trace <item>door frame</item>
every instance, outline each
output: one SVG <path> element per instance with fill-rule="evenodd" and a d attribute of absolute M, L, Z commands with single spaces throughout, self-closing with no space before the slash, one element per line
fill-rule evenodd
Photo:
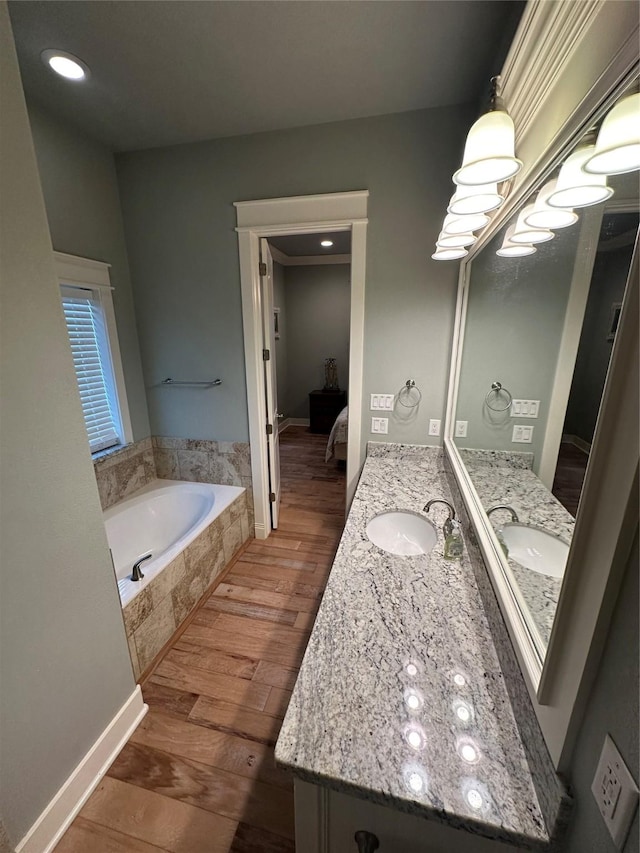
<path fill-rule="evenodd" d="M 255 522 L 254 527 L 256 539 L 266 539 L 271 531 L 267 445 L 265 440 L 266 420 L 264 381 L 261 283 L 259 274 L 260 238 L 296 234 L 351 231 L 349 382 L 349 423 L 347 453 L 346 503 L 348 508 L 353 497 L 364 458 L 364 449 L 361 437 L 363 380 L 364 313 L 368 190 L 359 191 L 235 202 L 240 266 L 246 380 Z"/>

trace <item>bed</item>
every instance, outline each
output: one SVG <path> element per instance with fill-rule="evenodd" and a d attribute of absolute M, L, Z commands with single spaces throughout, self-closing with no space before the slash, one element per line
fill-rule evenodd
<path fill-rule="evenodd" d="M 340 413 L 335 421 L 329 436 L 325 457 L 325 461 L 328 462 L 334 459 L 338 461 L 345 461 L 347 457 L 348 417 L 348 405 Z"/>

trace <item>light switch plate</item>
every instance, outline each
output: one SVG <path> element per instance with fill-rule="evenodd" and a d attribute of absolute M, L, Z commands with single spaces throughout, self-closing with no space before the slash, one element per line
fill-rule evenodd
<path fill-rule="evenodd" d="M 441 420 L 437 419 L 430 419 L 429 424 L 428 434 L 431 436 L 439 436 L 441 427 Z"/>
<path fill-rule="evenodd" d="M 511 406 L 511 417 L 534 418 L 538 418 L 539 413 L 540 401 L 538 400 L 531 400 L 513 399 Z"/>
<path fill-rule="evenodd" d="M 457 420 L 455 423 L 455 437 L 466 437 L 468 428 L 468 421 L 462 420 Z"/>
<path fill-rule="evenodd" d="M 370 410 L 374 411 L 378 410 L 389 411 L 393 411 L 394 399 L 394 394 L 370 394 Z"/>
<path fill-rule="evenodd" d="M 371 433 L 382 434 L 388 434 L 388 418 L 373 417 L 371 420 Z"/>
<path fill-rule="evenodd" d="M 523 425 L 517 424 L 519 425 L 514 425 L 512 435 L 512 443 L 532 443 L 533 432 L 534 428 L 533 426 Z"/>
<path fill-rule="evenodd" d="M 594 797 L 597 803 L 606 826 L 617 848 L 622 851 L 638 804 L 638 788 L 615 745 L 611 737 L 607 734 L 591 788 Z"/>

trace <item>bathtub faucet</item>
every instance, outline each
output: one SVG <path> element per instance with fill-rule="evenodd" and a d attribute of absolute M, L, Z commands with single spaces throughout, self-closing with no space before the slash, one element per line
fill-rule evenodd
<path fill-rule="evenodd" d="M 132 581 L 139 581 L 144 578 L 144 574 L 142 572 L 140 568 L 141 563 L 152 558 L 152 554 L 151 553 L 141 558 L 134 563 L 131 578 Z"/>

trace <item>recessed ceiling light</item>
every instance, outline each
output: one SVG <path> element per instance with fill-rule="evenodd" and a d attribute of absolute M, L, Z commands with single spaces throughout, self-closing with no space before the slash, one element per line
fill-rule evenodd
<path fill-rule="evenodd" d="M 333 246 L 333 241 L 331 240 L 322 240 L 321 242 L 321 246 L 324 247 L 328 247 L 326 248 Z"/>
<path fill-rule="evenodd" d="M 47 49 L 41 53 L 41 57 L 44 63 L 59 75 L 71 80 L 81 80 L 85 79 L 90 75 L 90 71 L 87 65 L 77 57 L 67 52 L 53 49 Z"/>

